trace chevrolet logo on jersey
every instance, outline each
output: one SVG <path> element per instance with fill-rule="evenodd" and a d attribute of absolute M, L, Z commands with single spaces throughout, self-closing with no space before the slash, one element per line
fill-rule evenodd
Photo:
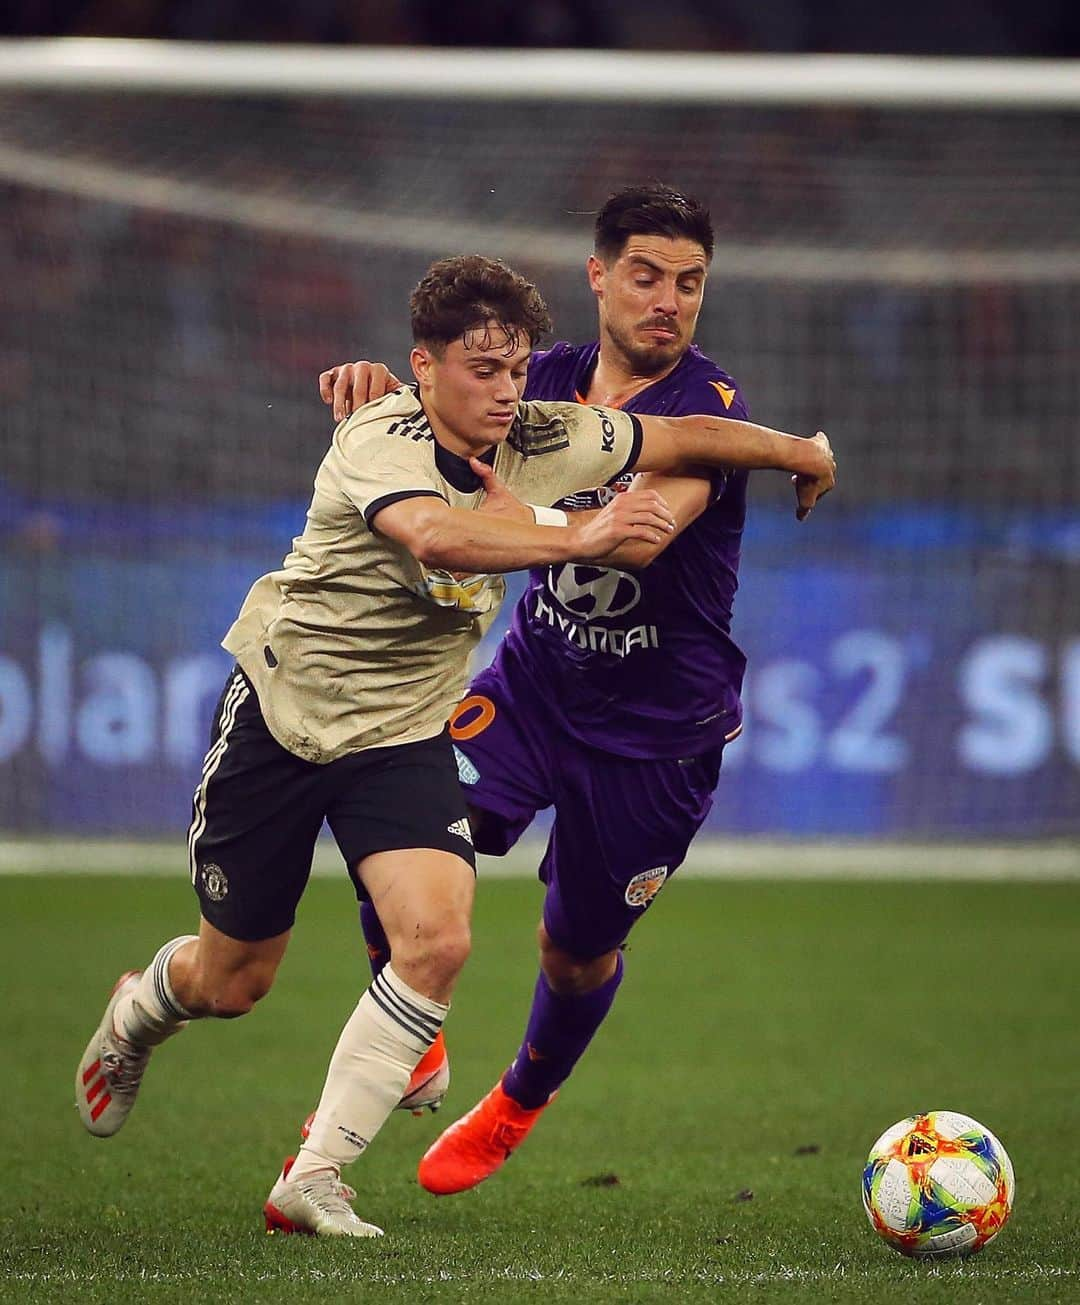
<path fill-rule="evenodd" d="M 501 601 L 504 590 L 504 583 L 501 576 L 484 574 L 457 576 L 443 570 L 422 568 L 421 580 L 415 591 L 421 596 L 441 607 L 454 608 L 473 615 L 481 615 L 488 612 Z"/>
<path fill-rule="evenodd" d="M 720 396 L 724 404 L 725 410 L 730 408 L 735 396 L 736 392 L 735 388 L 727 386 L 717 381 L 710 381 L 709 383 L 717 392 Z"/>

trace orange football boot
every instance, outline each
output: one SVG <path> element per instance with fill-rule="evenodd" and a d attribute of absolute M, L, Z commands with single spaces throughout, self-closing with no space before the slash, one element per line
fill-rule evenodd
<path fill-rule="evenodd" d="M 415 1117 L 420 1117 L 425 1109 L 434 1112 L 440 1108 L 448 1090 L 450 1081 L 449 1057 L 442 1029 L 416 1066 L 396 1109 L 408 1109 Z"/>
<path fill-rule="evenodd" d="M 444 1130 L 420 1160 L 417 1179 L 426 1190 L 436 1195 L 447 1195 L 470 1189 L 494 1174 L 525 1139 L 540 1116 L 554 1098 L 555 1092 L 546 1104 L 527 1110 L 506 1094 L 501 1081 L 468 1113 Z"/>

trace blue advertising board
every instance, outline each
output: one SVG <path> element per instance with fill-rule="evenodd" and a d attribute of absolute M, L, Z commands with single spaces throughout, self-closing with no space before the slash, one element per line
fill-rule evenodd
<path fill-rule="evenodd" d="M 831 535 L 828 550 L 791 546 L 791 525 L 758 513 L 744 562 L 734 635 L 749 655 L 745 733 L 728 748 L 708 828 L 711 833 L 851 836 L 1046 836 L 1080 830 L 1080 609 L 1072 523 L 1011 524 L 1006 545 L 974 547 L 962 522 L 893 521 L 882 539 L 875 518 L 848 518 Z M 205 513 L 164 525 L 153 512 L 110 513 L 108 523 L 69 514 L 48 547 L 28 546 L 25 532 L 0 554 L 0 830 L 45 833 L 180 834 L 207 743 L 210 715 L 231 663 L 218 644 L 253 578 L 276 565 L 302 510 L 292 505 L 241 521 Z M 508 606 L 477 657 L 483 665 L 505 624 Z"/>

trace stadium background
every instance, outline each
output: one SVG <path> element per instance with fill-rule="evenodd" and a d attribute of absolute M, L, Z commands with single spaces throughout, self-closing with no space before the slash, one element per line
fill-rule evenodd
<path fill-rule="evenodd" d="M 11 1184 L 0 1218 L 0 1302 L 294 1302 L 303 1293 L 343 1301 L 837 1302 L 932 1305 L 1075 1303 L 1080 1178 L 1062 1157 L 1077 1134 L 1080 643 L 1078 636 L 1078 7 L 1041 0 L 913 0 L 901 12 L 839 0 L 670 0 L 661 7 L 612 0 L 264 2 L 255 22 L 237 0 L 16 0 L 2 10 L 0 37 L 171 36 L 147 48 L 0 41 L 0 909 L 8 926 L 0 958 Z M 71 1107 L 71 1071 L 113 976 L 194 918 L 181 838 L 213 697 L 226 666 L 216 642 L 251 578 L 277 561 L 299 524 L 328 427 L 313 387 L 326 361 L 366 353 L 405 363 L 404 295 L 434 254 L 479 246 L 529 269 L 549 294 L 562 335 L 591 335 L 596 317 L 581 276 L 592 213 L 610 190 L 645 174 L 676 181 L 711 202 L 720 241 L 700 339 L 742 381 L 760 420 L 831 431 L 842 459 L 841 490 L 798 529 L 781 484 L 755 477 L 736 630 L 752 661 L 747 735 L 730 753 L 711 830 L 631 940 L 627 984 L 595 1042 L 511 1171 L 458 1201 L 430 1201 L 414 1183 L 416 1159 L 445 1123 L 487 1091 L 517 1040 L 536 974 L 533 940 L 535 847 L 482 867 L 471 955 L 452 1014 L 453 1088 L 441 1116 L 394 1119 L 355 1171 L 359 1212 L 390 1235 L 360 1247 L 265 1237 L 258 1211 L 368 970 L 335 850 L 322 848 L 279 985 L 249 1018 L 193 1029 L 164 1057 L 122 1136 L 105 1145 L 82 1134 Z M 973 1263 L 923 1265 L 898 1258 L 870 1233 L 858 1197 L 866 1148 L 892 1120 L 947 1104 L 992 1126 L 1017 1166 L 1018 1208 L 1003 1236 Z M 398 46 L 590 45 L 578 54 L 434 51 L 411 65 Z M 832 62 L 835 52 L 997 56 L 939 63 Z"/>
<path fill-rule="evenodd" d="M 7 66 L 0 90 L 0 273 L 5 309 L 0 324 L 0 833 L 179 835 L 201 761 L 210 711 L 229 663 L 216 645 L 253 577 L 275 566 L 298 530 L 329 425 L 315 395 L 315 374 L 330 362 L 363 355 L 406 366 L 406 295 L 432 257 L 470 247 L 501 255 L 535 277 L 550 300 L 561 339 L 591 337 L 596 315 L 582 276 L 593 213 L 611 190 L 653 176 L 682 186 L 711 205 L 719 243 L 698 335 L 703 348 L 740 379 L 757 420 L 799 431 L 827 428 L 841 457 L 841 489 L 803 529 L 795 527 L 782 485 L 760 475 L 754 485 L 734 633 L 750 658 L 746 736 L 730 749 L 709 828 L 713 834 L 1072 839 L 1080 827 L 1080 378 L 1080 96 L 1043 105 L 846 102 L 725 102 L 721 63 L 713 100 L 645 99 L 545 99 L 541 93 L 444 95 L 417 86 L 366 94 L 362 74 L 294 93 L 31 87 Z M 144 36 L 289 41 L 404 44 L 677 46 L 692 50 L 1075 55 L 1078 23 L 1067 7 L 1035 3 L 1008 21 L 989 3 L 931 8 L 896 20 L 843 5 L 671 4 L 661 38 L 645 6 L 553 3 L 495 9 L 482 30 L 468 5 L 271 6 L 255 30 L 236 5 L 16 5 L 6 35 Z"/>

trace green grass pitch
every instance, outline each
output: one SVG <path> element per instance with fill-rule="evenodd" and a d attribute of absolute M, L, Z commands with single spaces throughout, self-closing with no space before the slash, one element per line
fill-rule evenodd
<path fill-rule="evenodd" d="M 396 1115 L 348 1177 L 360 1189 L 357 1210 L 389 1231 L 380 1242 L 334 1243 L 265 1236 L 259 1207 L 318 1090 L 334 1038 L 366 978 L 347 883 L 314 879 L 274 993 L 246 1020 L 193 1027 L 155 1056 L 138 1107 L 122 1133 L 107 1142 L 85 1136 L 72 1106 L 74 1067 L 118 971 L 146 963 L 160 941 L 193 925 L 193 899 L 181 873 L 176 881 L 128 876 L 2 878 L 5 1188 L 0 1208 L 0 1300 L 100 1302 L 284 1301 L 750 1301 L 1043 1302 L 1080 1300 L 1080 1092 L 1080 884 L 672 882 L 633 937 L 621 997 L 588 1055 L 526 1145 L 497 1177 L 473 1192 L 436 1201 L 415 1185 L 415 1161 L 440 1129 L 490 1086 L 516 1049 L 532 987 L 538 886 L 524 881 L 481 881 L 473 953 L 447 1027 L 455 1079 L 442 1117 Z M 858 1193 L 862 1161 L 877 1133 L 903 1115 L 935 1106 L 963 1110 L 992 1127 L 1012 1154 L 1019 1186 L 1014 1217 L 996 1243 L 971 1261 L 934 1267 L 905 1261 L 878 1241 L 865 1222 Z"/>

